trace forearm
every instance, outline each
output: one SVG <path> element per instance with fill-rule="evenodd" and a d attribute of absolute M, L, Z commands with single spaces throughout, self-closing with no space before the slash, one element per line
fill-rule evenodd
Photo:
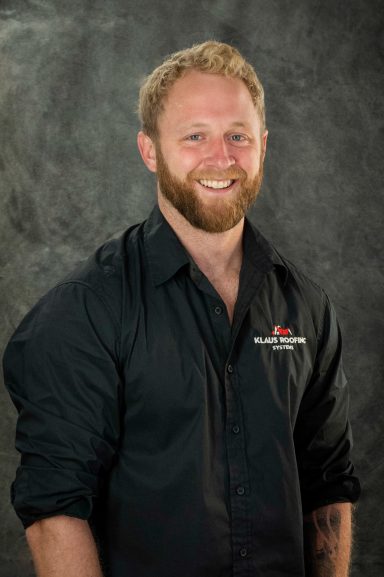
<path fill-rule="evenodd" d="M 348 577 L 350 560 L 352 535 L 352 508 L 350 503 L 335 503 L 317 509 L 304 517 L 304 540 L 306 573 L 307 577 Z"/>
<path fill-rule="evenodd" d="M 26 532 L 27 540 L 32 553 L 37 577 L 102 577 L 102 572 L 100 566 L 96 545 L 87 521 L 65 516 L 58 516 L 38 521 L 29 527 Z"/>

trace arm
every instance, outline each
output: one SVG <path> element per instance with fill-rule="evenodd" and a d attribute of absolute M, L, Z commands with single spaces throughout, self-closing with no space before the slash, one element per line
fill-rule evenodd
<path fill-rule="evenodd" d="M 320 507 L 304 517 L 304 549 L 306 573 L 307 577 L 348 577 L 349 573 L 352 533 L 351 524 L 351 503 L 336 503 Z"/>
<path fill-rule="evenodd" d="M 44 519 L 36 522 L 26 529 L 27 540 L 32 553 L 37 577 L 103 577 L 94 540 L 87 521 L 80 519 L 61 515 Z"/>
<path fill-rule="evenodd" d="M 16 436 L 16 447 L 22 456 L 12 488 L 12 503 L 24 526 L 28 527 L 40 520 L 62 515 L 87 520 L 92 516 L 93 507 L 114 460 L 120 435 L 120 404 L 121 382 L 117 368 L 118 362 L 119 331 L 108 309 L 93 290 L 81 283 L 65 283 L 48 292 L 24 319 L 7 346 L 4 357 L 4 379 L 19 414 Z"/>
<path fill-rule="evenodd" d="M 354 467 L 350 460 L 350 452 L 352 445 L 352 439 L 348 416 L 349 398 L 347 383 L 342 367 L 341 348 L 341 336 L 334 310 L 327 298 L 323 318 L 323 324 L 311 380 L 303 396 L 295 429 L 295 442 L 304 515 L 304 538 L 306 573 L 307 577 L 347 577 L 348 573 L 351 543 L 351 504 L 358 500 L 360 492 L 359 479 L 354 474 Z"/>

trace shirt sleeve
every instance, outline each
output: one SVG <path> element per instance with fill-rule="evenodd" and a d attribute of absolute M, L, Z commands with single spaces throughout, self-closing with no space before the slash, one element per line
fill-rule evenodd
<path fill-rule="evenodd" d="M 340 330 L 333 307 L 330 303 L 328 297 L 324 295 L 324 310 L 322 326 L 318 339 L 318 349 L 311 380 L 303 396 L 295 428 L 295 444 L 300 480 L 303 513 L 307 513 L 319 507 L 336 502 L 355 502 L 360 494 L 360 486 L 358 478 L 354 474 L 354 467 L 350 459 L 350 453 L 352 446 L 352 434 L 348 416 L 349 408 L 349 396 L 347 383 L 343 369 L 341 352 L 342 342 Z"/>
<path fill-rule="evenodd" d="M 16 448 L 21 454 L 21 460 L 11 492 L 13 505 L 25 528 L 41 518 L 62 514 L 88 519 L 91 515 L 95 500 L 99 497 L 105 475 L 113 463 L 119 436 L 119 412 L 120 382 L 118 364 L 119 327 L 101 297 L 83 282 L 66 282 L 50 291 L 26 316 L 8 344 L 3 361 L 5 383 L 19 414 L 16 435 Z"/>

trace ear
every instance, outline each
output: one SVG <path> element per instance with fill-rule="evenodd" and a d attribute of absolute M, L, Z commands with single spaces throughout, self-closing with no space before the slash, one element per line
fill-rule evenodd
<path fill-rule="evenodd" d="M 156 172 L 157 170 L 155 145 L 149 136 L 144 133 L 145 132 L 140 131 L 137 136 L 137 144 L 142 158 L 144 162 L 148 169 L 152 172 Z"/>
<path fill-rule="evenodd" d="M 265 130 L 262 136 L 261 140 L 262 156 L 262 160 L 264 161 L 266 153 L 267 143 L 268 134 L 268 130 Z"/>

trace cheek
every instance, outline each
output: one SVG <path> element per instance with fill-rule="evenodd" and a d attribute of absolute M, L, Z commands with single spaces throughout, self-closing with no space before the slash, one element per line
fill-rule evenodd
<path fill-rule="evenodd" d="M 169 167 L 174 174 L 182 177 L 194 170 L 199 166 L 202 160 L 201 156 L 198 152 L 190 150 L 185 150 L 179 153 L 171 155 L 169 159 Z"/>
<path fill-rule="evenodd" d="M 239 160 L 239 165 L 247 172 L 249 179 L 257 175 L 259 171 L 260 167 L 260 154 L 245 154 L 241 160 Z"/>

